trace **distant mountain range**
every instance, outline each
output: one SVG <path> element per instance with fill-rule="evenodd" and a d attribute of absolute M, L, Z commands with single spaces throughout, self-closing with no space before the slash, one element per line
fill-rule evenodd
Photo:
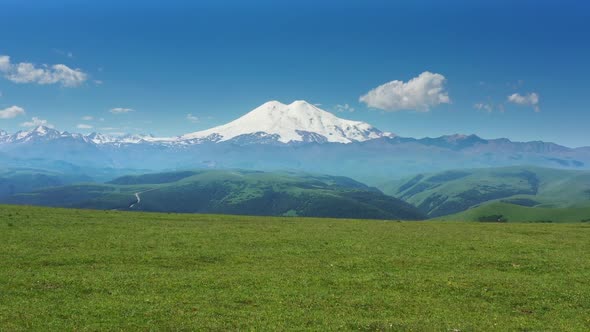
<path fill-rule="evenodd" d="M 590 148 L 570 148 L 549 142 L 514 142 L 504 138 L 484 139 L 474 135 L 451 135 L 434 138 L 409 138 L 382 131 L 366 123 L 342 119 L 304 101 L 296 101 L 288 105 L 272 100 L 230 123 L 207 130 L 166 138 L 143 135 L 110 136 L 97 133 L 87 135 L 65 132 L 43 126 L 11 134 L 0 130 L 0 167 L 34 167 L 60 171 L 66 168 L 101 168 L 158 170 L 188 168 L 233 168 L 267 170 L 297 170 L 349 176 L 374 183 L 384 178 L 398 177 L 419 172 L 431 172 L 457 168 L 526 165 L 579 169 L 589 168 L 590 162 Z"/>
<path fill-rule="evenodd" d="M 332 114 L 304 101 L 296 101 L 288 105 L 283 104 L 277 101 L 271 101 L 264 104 L 243 116 L 227 124 L 206 130 L 169 138 L 146 135 L 136 135 L 110 136 L 95 132 L 87 135 L 59 131 L 45 126 L 39 126 L 29 131 L 20 131 L 11 135 L 4 131 L 0 131 L 0 143 L 22 143 L 55 140 L 70 140 L 99 145 L 143 144 L 178 145 L 188 145 L 225 142 L 242 143 L 246 142 L 264 144 L 275 143 L 279 144 L 314 143 L 344 143 L 360 142 L 385 137 L 395 137 L 393 133 L 383 132 L 364 122 L 341 119 Z"/>

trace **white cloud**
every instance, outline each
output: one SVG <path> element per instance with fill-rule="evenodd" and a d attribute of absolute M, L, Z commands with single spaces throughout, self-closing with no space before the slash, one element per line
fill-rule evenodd
<path fill-rule="evenodd" d="M 22 108 L 17 106 L 12 106 L 1 110 L 0 111 L 0 119 L 9 119 L 17 117 L 15 116 L 24 115 L 26 111 Z"/>
<path fill-rule="evenodd" d="M 492 104 L 486 103 L 476 103 L 475 105 L 474 103 L 474 108 L 478 110 L 483 110 L 488 112 L 492 112 L 493 110 L 494 109 Z"/>
<path fill-rule="evenodd" d="M 540 111 L 539 104 L 539 99 L 540 99 L 538 94 L 534 92 L 523 95 L 519 94 L 520 93 L 515 93 L 509 96 L 508 97 L 508 101 L 519 105 L 528 106 L 532 106 L 536 113 Z"/>
<path fill-rule="evenodd" d="M 4 72 L 10 70 L 11 65 L 10 64 L 10 56 L 0 55 L 0 71 Z"/>
<path fill-rule="evenodd" d="M 413 110 L 425 112 L 430 110 L 431 107 L 441 104 L 447 104 L 451 102 L 448 94 L 445 88 L 446 79 L 443 75 L 426 71 L 422 73 L 417 77 L 413 78 L 407 82 L 396 80 L 386 83 L 370 91 L 365 95 L 360 97 L 359 101 L 364 103 L 373 108 L 389 111 L 408 110 Z"/>
<path fill-rule="evenodd" d="M 56 84 L 60 84 L 65 87 L 75 87 L 80 85 L 85 82 L 88 76 L 87 74 L 78 69 L 73 69 L 63 64 L 47 65 L 42 65 L 38 67 L 31 63 L 24 62 L 12 64 L 9 56 L 3 55 L 0 58 L 0 72 L 2 72 L 5 78 L 13 82 L 18 83 Z"/>
<path fill-rule="evenodd" d="M 82 120 L 86 121 L 90 121 L 94 120 L 94 117 L 92 116 L 86 116 L 82 117 Z"/>
<path fill-rule="evenodd" d="M 45 126 L 51 128 L 55 127 L 51 124 L 49 124 L 47 120 L 44 120 L 37 117 L 33 117 L 31 121 L 22 123 L 21 126 L 26 127 L 32 127 Z"/>
<path fill-rule="evenodd" d="M 110 110 L 108 111 L 114 114 L 119 114 L 133 112 L 134 110 L 130 108 L 124 108 L 118 107 Z"/>
<path fill-rule="evenodd" d="M 341 105 L 339 104 L 335 106 L 335 110 L 338 112 L 353 112 L 356 110 L 348 104 L 345 104 Z"/>
<path fill-rule="evenodd" d="M 93 127 L 93 126 L 86 124 L 78 124 L 77 127 L 79 129 L 92 129 Z"/>
<path fill-rule="evenodd" d="M 195 116 L 190 113 L 186 115 L 186 119 L 194 123 L 199 122 L 199 117 Z"/>

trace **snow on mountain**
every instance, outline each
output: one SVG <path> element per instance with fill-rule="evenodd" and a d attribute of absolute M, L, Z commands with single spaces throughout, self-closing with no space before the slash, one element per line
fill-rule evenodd
<path fill-rule="evenodd" d="M 219 142 L 243 137 L 243 135 L 248 135 L 254 138 L 266 138 L 271 137 L 283 143 L 296 142 L 327 142 L 348 143 L 362 141 L 384 137 L 394 137 L 394 134 L 383 132 L 364 122 L 342 119 L 305 101 L 296 101 L 288 105 L 275 101 L 269 101 L 241 117 L 226 124 L 206 130 L 180 136 L 184 140 L 206 140 Z"/>
<path fill-rule="evenodd" d="M 135 144 L 148 142 L 151 143 L 169 143 L 177 141 L 177 138 L 159 138 L 152 135 L 135 135 L 113 136 L 106 135 L 94 132 L 87 135 L 76 133 L 70 133 L 66 131 L 61 132 L 55 129 L 44 126 L 39 126 L 29 130 L 25 130 L 19 131 L 11 135 L 4 131 L 0 131 L 0 143 L 21 143 L 47 141 L 57 139 L 70 139 L 98 145 L 117 144 Z"/>
<path fill-rule="evenodd" d="M 296 101 L 288 105 L 275 101 L 269 101 L 234 121 L 217 127 L 176 137 L 155 137 L 151 135 L 135 135 L 113 136 L 96 133 L 85 135 L 59 131 L 45 126 L 40 126 L 28 131 L 20 131 L 11 135 L 4 131 L 0 132 L 0 143 L 21 143 L 59 139 L 74 139 L 97 145 L 114 145 L 147 143 L 152 144 L 175 145 L 183 145 L 200 144 L 210 142 L 221 142 L 230 140 L 243 144 L 279 142 L 283 143 L 298 142 L 330 142 L 343 143 L 360 142 L 383 137 L 395 137 L 393 133 L 383 132 L 364 122 L 342 119 L 311 104 L 304 101 Z"/>
<path fill-rule="evenodd" d="M 19 131 L 14 134 L 9 136 L 5 141 L 9 143 L 16 142 L 27 142 L 37 140 L 50 140 L 55 139 L 60 137 L 62 133 L 52 128 L 44 126 L 39 126 L 27 131 Z"/>
<path fill-rule="evenodd" d="M 87 140 L 94 143 L 95 144 L 102 144 L 113 143 L 117 142 L 117 138 L 99 133 L 95 132 L 94 132 L 86 136 Z"/>
<path fill-rule="evenodd" d="M 158 143 L 163 144 L 178 143 L 179 139 L 176 137 L 171 138 L 167 137 L 156 137 L 153 135 L 136 135 L 128 134 L 122 136 L 114 137 L 110 137 L 111 141 L 106 143 L 130 144 L 149 143 Z"/>

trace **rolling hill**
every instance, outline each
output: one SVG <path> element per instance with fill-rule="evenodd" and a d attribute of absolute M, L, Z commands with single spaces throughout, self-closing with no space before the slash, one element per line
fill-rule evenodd
<path fill-rule="evenodd" d="M 458 213 L 440 217 L 435 219 L 442 221 L 467 221 L 490 222 L 522 222 L 543 223 L 566 222 L 590 222 L 590 204 L 586 207 L 546 208 L 548 207 L 532 207 L 514 204 L 503 201 L 487 202 L 464 211 Z"/>
<path fill-rule="evenodd" d="M 523 221 L 578 221 L 590 218 L 590 172 L 530 167 L 507 167 L 501 168 L 456 170 L 430 174 L 420 174 L 402 180 L 385 183 L 379 187 L 386 193 L 411 203 L 432 218 L 449 216 L 444 219 L 473 220 L 486 221 L 493 218 Z"/>
<path fill-rule="evenodd" d="M 187 171 L 160 173 L 121 177 L 104 184 L 79 184 L 50 188 L 15 195 L 2 199 L 4 203 L 83 208 L 193 213 L 216 213 L 254 215 L 335 217 L 346 218 L 386 219 L 424 219 L 425 215 L 411 205 L 346 177 L 315 175 L 303 173 L 226 170 L 209 170 L 205 171 Z"/>
<path fill-rule="evenodd" d="M 22 193 L 43 188 L 50 187 L 60 186 L 83 181 L 89 181 L 92 179 L 87 176 L 79 174 L 69 174 L 61 172 L 50 171 L 41 169 L 27 168 L 10 168 L 0 170 L 0 198 L 5 197 L 19 193 Z"/>

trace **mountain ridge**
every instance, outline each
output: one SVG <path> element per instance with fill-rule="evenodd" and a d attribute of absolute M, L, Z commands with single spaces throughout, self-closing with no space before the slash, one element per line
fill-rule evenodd
<path fill-rule="evenodd" d="M 521 142 L 505 138 L 485 139 L 473 134 L 468 135 L 454 134 L 423 138 L 401 137 L 389 132 L 384 132 L 365 122 L 342 119 L 333 114 L 303 100 L 297 100 L 288 105 L 277 101 L 269 101 L 240 117 L 225 124 L 203 130 L 171 137 L 159 137 L 141 134 L 116 136 L 93 132 L 89 134 L 72 133 L 44 126 L 37 126 L 28 131 L 22 130 L 12 134 L 0 129 L 0 144 L 21 143 L 67 139 L 98 145 L 152 144 L 170 146 L 183 146 L 196 144 L 230 142 L 238 144 L 276 144 L 335 143 L 348 144 L 383 139 L 388 139 L 394 142 L 418 142 L 423 145 L 448 147 L 454 149 L 459 149 L 477 144 L 493 144 L 499 147 L 503 145 L 529 145 L 528 150 L 541 150 L 543 146 L 553 150 L 590 150 L 590 146 L 573 148 L 554 143 L 537 140 Z"/>
<path fill-rule="evenodd" d="M 347 176 L 373 184 L 380 183 L 383 178 L 394 179 L 416 173 L 441 171 L 447 169 L 528 165 L 574 169 L 590 169 L 590 148 L 570 148 L 553 143 L 539 141 L 515 142 L 505 138 L 485 139 L 475 135 L 446 135 L 434 138 L 418 138 L 395 136 L 364 123 L 341 119 L 308 103 L 301 101 L 287 105 L 276 102 L 269 102 L 245 115 L 249 126 L 222 125 L 209 130 L 175 137 L 155 137 L 151 135 L 128 135 L 116 137 L 95 133 L 84 135 L 41 126 L 12 134 L 0 133 L 0 167 L 33 167 L 61 171 L 71 168 L 112 169 L 138 169 L 154 171 L 194 168 L 233 168 L 270 171 L 277 170 L 293 170 Z M 260 116 L 269 121 L 258 126 Z M 244 121 L 243 117 L 236 120 L 238 125 Z"/>

